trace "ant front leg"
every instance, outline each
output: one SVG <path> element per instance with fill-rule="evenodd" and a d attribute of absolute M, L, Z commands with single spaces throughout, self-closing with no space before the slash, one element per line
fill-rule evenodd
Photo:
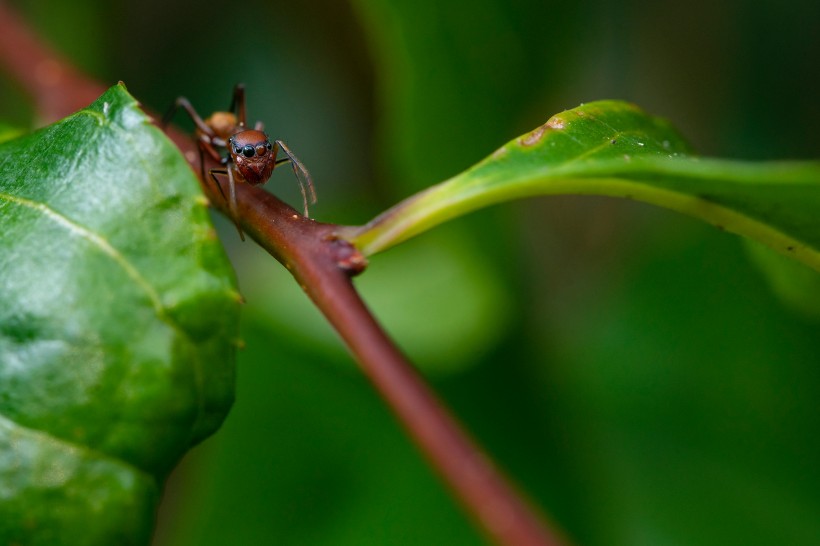
<path fill-rule="evenodd" d="M 220 191 L 223 197 L 226 197 L 216 176 L 218 174 L 227 175 L 229 184 L 229 198 L 225 200 L 228 202 L 230 215 L 238 231 L 241 241 L 245 240 L 243 231 L 240 226 L 237 205 L 235 183 L 233 175 L 233 169 L 231 164 L 228 164 L 226 169 L 209 169 L 209 174 L 216 184 Z"/>
<path fill-rule="evenodd" d="M 207 182 L 204 174 L 205 168 L 204 154 L 207 153 L 212 160 L 223 165 L 227 163 L 227 158 L 222 158 L 214 145 L 214 140 L 206 135 L 201 135 L 198 144 L 201 172 L 201 178 L 203 182 Z M 217 187 L 224 200 L 227 199 L 222 189 L 221 185 L 217 182 Z M 216 180 L 212 175 L 212 179 Z M 212 169 L 208 171 L 210 173 Z"/>
<path fill-rule="evenodd" d="M 311 176 L 305 167 L 285 144 L 282 140 L 274 140 L 274 146 L 272 152 L 275 159 L 277 152 L 280 147 L 287 158 L 275 161 L 275 165 L 290 161 L 294 173 L 299 183 L 303 199 L 304 211 L 304 216 L 309 217 L 308 204 L 308 193 L 310 197 L 310 203 L 316 203 L 317 198 Z"/>

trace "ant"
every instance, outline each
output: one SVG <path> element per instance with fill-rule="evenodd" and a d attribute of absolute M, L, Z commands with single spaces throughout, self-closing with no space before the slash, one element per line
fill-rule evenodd
<path fill-rule="evenodd" d="M 215 112 L 209 117 L 203 120 L 185 97 L 178 97 L 162 120 L 162 126 L 166 127 L 179 108 L 185 110 L 196 126 L 195 135 L 199 151 L 202 180 L 206 181 L 204 157 L 205 153 L 225 168 L 209 169 L 208 174 L 228 203 L 231 215 L 243 241 L 244 235 L 238 221 L 235 181 L 245 182 L 253 186 L 262 185 L 268 181 L 275 167 L 289 161 L 299 182 L 304 204 L 304 215 L 308 217 L 308 192 L 311 204 L 316 202 L 316 196 L 310 173 L 281 139 L 272 142 L 263 130 L 263 123 L 257 122 L 252 130 L 246 127 L 245 89 L 243 84 L 237 84 L 234 88 L 232 101 L 228 111 Z M 216 175 L 227 175 L 230 197 L 226 196 Z M 224 148 L 229 153 L 223 158 L 216 148 Z M 286 157 L 277 160 L 279 149 Z"/>

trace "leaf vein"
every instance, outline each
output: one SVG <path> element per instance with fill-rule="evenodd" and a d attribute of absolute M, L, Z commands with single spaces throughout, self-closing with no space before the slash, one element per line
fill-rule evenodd
<path fill-rule="evenodd" d="M 94 245 L 116 262 L 135 283 L 145 292 L 158 315 L 162 317 L 166 316 L 165 310 L 157 292 L 132 264 L 114 247 L 104 238 L 85 227 L 73 221 L 45 204 L 9 194 L 0 192 L 0 198 L 8 202 L 34 210 L 42 214 L 59 225 L 65 228 L 71 233 L 84 239 Z"/>

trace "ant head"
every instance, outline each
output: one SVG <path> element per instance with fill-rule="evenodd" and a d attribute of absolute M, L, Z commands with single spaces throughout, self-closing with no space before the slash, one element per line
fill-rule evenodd
<path fill-rule="evenodd" d="M 269 179 L 274 168 L 276 160 L 272 145 L 268 137 L 264 132 L 256 130 L 243 130 L 233 135 L 228 139 L 227 146 L 231 159 L 236 167 L 236 171 L 241 179 L 252 185 L 264 184 Z"/>
<path fill-rule="evenodd" d="M 267 136 L 264 132 L 255 130 L 244 130 L 233 135 L 228 141 L 228 150 L 235 162 L 239 163 L 244 160 L 252 160 L 265 158 L 272 149 L 271 143 Z"/>

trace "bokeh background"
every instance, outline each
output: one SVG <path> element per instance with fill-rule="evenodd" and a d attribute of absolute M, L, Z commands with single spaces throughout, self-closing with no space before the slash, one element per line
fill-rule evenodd
<path fill-rule="evenodd" d="M 528 200 L 499 206 L 460 219 L 375 258 L 358 283 L 375 312 L 431 382 L 501 466 L 582 545 L 820 545 L 820 320 L 782 305 L 738 238 L 674 213 L 613 199 L 564 197 Z M 455 174 L 563 109 L 596 99 L 623 98 L 670 119 L 704 155 L 755 160 L 820 157 L 820 4 L 815 0 L 646 1 L 600 2 L 517 0 L 327 0 L 276 2 L 42 0 L 14 2 L 48 41 L 89 74 L 112 84 L 121 79 L 145 106 L 161 112 L 182 94 L 204 113 L 227 107 L 234 82 L 247 84 L 250 117 L 262 119 L 273 136 L 284 139 L 313 172 L 321 201 L 311 212 L 319 220 L 360 225 L 399 199 Z M 240 244 L 231 224 L 216 218 L 246 297 L 242 329 L 247 346 L 239 356 L 237 401 L 221 432 L 192 451 L 169 483 L 154 546 L 279 545 L 475 545 L 483 543 L 307 300 L 282 269 L 252 243 Z M 37 122 L 24 95 L 0 73 L 0 118 L 23 127 Z M 298 187 L 288 171 L 277 172 L 267 188 L 299 207 Z"/>

